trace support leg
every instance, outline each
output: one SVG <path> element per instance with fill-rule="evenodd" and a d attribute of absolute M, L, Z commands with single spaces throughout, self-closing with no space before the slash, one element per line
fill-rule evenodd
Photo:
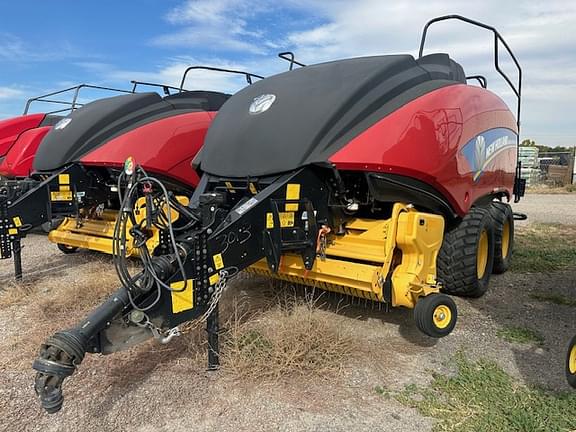
<path fill-rule="evenodd" d="M 207 320 L 208 346 L 208 370 L 212 371 L 218 369 L 220 364 L 219 359 L 219 306 L 217 305 L 209 316 Z"/>
<path fill-rule="evenodd" d="M 14 240 L 13 245 L 14 264 L 15 274 L 15 279 L 17 280 L 21 280 L 22 278 L 22 272 L 21 249 L 21 241 L 18 237 L 18 239 Z"/>

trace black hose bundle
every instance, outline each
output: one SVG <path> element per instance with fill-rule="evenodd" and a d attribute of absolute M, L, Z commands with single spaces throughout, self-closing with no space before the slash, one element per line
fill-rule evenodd
<path fill-rule="evenodd" d="M 114 229 L 113 242 L 113 260 L 117 274 L 123 286 L 127 288 L 131 305 L 136 310 L 145 311 L 149 310 L 157 304 L 161 296 L 161 290 L 165 289 L 172 292 L 181 292 L 187 289 L 188 280 L 184 266 L 186 257 L 184 249 L 177 245 L 175 231 L 189 228 L 197 222 L 197 218 L 186 208 L 177 201 L 160 180 L 150 176 L 138 165 L 132 174 L 127 179 L 126 193 L 122 196 L 122 182 L 126 172 L 121 171 L 117 183 L 120 209 Z M 158 275 L 146 243 L 148 239 L 144 233 L 154 227 L 168 232 L 170 248 L 185 285 L 175 290 Z M 133 225 L 129 232 L 135 237 L 140 234 L 136 246 L 139 250 L 139 256 L 142 263 L 142 271 L 135 275 L 130 274 L 127 258 L 128 225 L 129 221 Z M 138 194 L 141 187 L 146 197 L 146 218 L 138 223 L 135 216 L 135 205 L 139 197 Z M 133 293 L 149 292 L 154 289 L 158 292 L 154 300 L 145 306 L 135 304 Z M 172 225 L 172 210 L 191 220 L 186 225 L 177 229 Z M 152 185 L 156 185 L 160 192 L 157 196 L 152 196 Z"/>

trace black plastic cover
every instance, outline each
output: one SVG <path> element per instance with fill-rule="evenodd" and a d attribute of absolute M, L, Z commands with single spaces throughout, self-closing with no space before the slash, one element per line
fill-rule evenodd
<path fill-rule="evenodd" d="M 124 95 L 101 99 L 87 104 L 72 113 L 55 125 L 42 141 L 39 147 L 34 160 L 34 169 L 38 171 L 53 171 L 62 167 L 71 162 L 78 161 L 81 157 L 119 135 L 143 125 L 159 119 L 192 111 L 217 111 L 230 95 L 215 92 L 193 91 L 180 93 L 163 98 L 156 93 L 140 93 Z"/>
<path fill-rule="evenodd" d="M 411 55 L 395 55 L 355 58 L 308 66 L 273 76 L 250 85 L 229 99 L 219 112 L 209 130 L 202 150 L 194 161 L 203 171 L 216 175 L 230 177 L 262 176 L 289 171 L 308 164 L 324 162 L 353 138 L 393 111 L 422 95 L 443 86 L 466 83 L 463 69 L 445 54 L 433 54 L 416 61 Z M 251 114 L 248 110 L 256 97 L 272 94 L 277 97 L 269 109 L 259 114 Z"/>

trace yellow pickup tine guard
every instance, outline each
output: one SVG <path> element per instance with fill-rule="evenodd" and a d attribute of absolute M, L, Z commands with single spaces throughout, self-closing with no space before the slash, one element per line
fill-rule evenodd
<path fill-rule="evenodd" d="M 388 220 L 354 219 L 346 224 L 346 233 L 342 236 L 328 234 L 325 250 L 319 250 L 320 258 L 316 259 L 313 268 L 307 272 L 299 255 L 287 254 L 283 256 L 281 267 L 277 273 L 271 272 L 265 260 L 261 260 L 249 268 L 253 272 L 280 279 L 381 302 L 386 302 L 394 306 L 414 307 L 419 297 L 440 292 L 436 280 L 436 259 L 442 243 L 444 228 L 444 218 L 437 215 L 419 212 L 409 205 L 396 203 Z"/>

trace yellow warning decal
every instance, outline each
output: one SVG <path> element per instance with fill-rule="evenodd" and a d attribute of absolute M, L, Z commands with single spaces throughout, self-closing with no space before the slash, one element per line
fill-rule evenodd
<path fill-rule="evenodd" d="M 249 184 L 249 186 L 250 192 L 254 195 L 258 194 L 257 193 L 257 190 L 255 186 L 251 181 Z"/>
<path fill-rule="evenodd" d="M 55 192 L 51 192 L 51 200 L 54 201 L 71 201 L 72 199 L 72 192 L 70 191 L 59 191 Z"/>
<path fill-rule="evenodd" d="M 70 185 L 60 185 L 59 190 L 62 191 L 70 191 Z"/>
<path fill-rule="evenodd" d="M 300 184 L 287 184 L 286 193 L 286 199 L 289 200 L 299 200 L 300 198 Z M 297 203 L 294 203 L 290 204 L 286 204 L 285 207 L 286 212 L 294 211 L 298 211 L 298 205 Z"/>
<path fill-rule="evenodd" d="M 10 228 L 9 231 L 9 235 L 17 235 L 18 233 L 18 229 L 16 228 Z"/>
<path fill-rule="evenodd" d="M 280 226 L 283 228 L 293 227 L 295 219 L 293 212 L 280 212 L 279 215 L 280 222 Z M 266 213 L 266 229 L 270 229 L 274 228 L 274 219 L 272 213 Z"/>
<path fill-rule="evenodd" d="M 229 192 L 233 193 L 237 193 L 236 192 L 231 182 L 227 181 L 226 180 L 225 184 Z"/>
<path fill-rule="evenodd" d="M 216 284 L 219 280 L 219 275 L 217 274 L 215 274 L 209 277 L 209 283 L 211 286 Z"/>
<path fill-rule="evenodd" d="M 22 226 L 22 222 L 19 216 L 15 216 L 17 217 L 13 217 L 13 222 L 16 227 L 18 227 Z"/>
<path fill-rule="evenodd" d="M 58 178 L 60 184 L 70 184 L 70 175 L 68 174 L 59 174 Z"/>
<path fill-rule="evenodd" d="M 215 269 L 218 270 L 222 269 L 224 266 L 222 255 L 223 254 L 217 254 L 213 256 L 214 266 L 215 264 Z"/>
<path fill-rule="evenodd" d="M 190 279 L 186 281 L 181 281 L 173 282 L 169 285 L 173 291 L 171 293 L 172 313 L 177 313 L 189 310 L 193 308 L 194 304 L 194 279 Z"/>

